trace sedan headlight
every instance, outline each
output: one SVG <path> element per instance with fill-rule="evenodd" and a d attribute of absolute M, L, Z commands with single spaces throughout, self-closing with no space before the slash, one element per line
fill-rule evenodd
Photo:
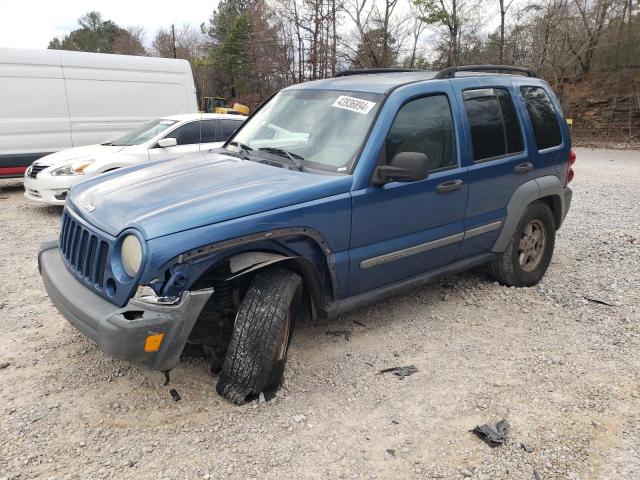
<path fill-rule="evenodd" d="M 121 262 L 126 273 L 131 277 L 135 277 L 138 273 L 140 269 L 142 261 L 142 246 L 136 235 L 130 234 L 123 239 L 121 250 Z"/>
<path fill-rule="evenodd" d="M 77 160 L 59 167 L 51 171 L 51 176 L 62 176 L 83 175 L 85 169 L 95 161 L 95 159 L 86 159 L 82 160 Z"/>
<path fill-rule="evenodd" d="M 85 159 L 87 160 L 78 161 L 73 163 L 72 166 L 72 170 L 74 174 L 80 174 L 78 175 L 84 174 L 84 170 L 96 160 L 94 159 Z"/>
<path fill-rule="evenodd" d="M 68 164 L 61 167 L 59 167 L 51 171 L 51 175 L 54 176 L 66 176 L 75 175 L 75 174 L 72 169 L 72 165 Z"/>

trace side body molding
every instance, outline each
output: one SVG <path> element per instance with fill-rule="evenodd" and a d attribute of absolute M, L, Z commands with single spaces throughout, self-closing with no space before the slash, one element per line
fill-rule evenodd
<path fill-rule="evenodd" d="M 507 216 L 505 220 L 503 229 L 491 250 L 493 252 L 503 252 L 506 248 L 509 241 L 514 233 L 523 214 L 528 205 L 537 199 L 550 196 L 554 198 L 554 202 L 559 202 L 560 210 L 559 220 L 564 219 L 567 207 L 565 203 L 565 198 L 564 189 L 560 179 L 552 174 L 527 181 L 518 187 L 512 196 L 507 206 Z M 558 222 L 557 229 L 560 225 L 560 222 Z"/>

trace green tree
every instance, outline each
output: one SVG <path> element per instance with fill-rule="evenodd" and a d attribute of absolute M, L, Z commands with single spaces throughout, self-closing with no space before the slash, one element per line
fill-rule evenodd
<path fill-rule="evenodd" d="M 115 23 L 109 20 L 104 21 L 99 12 L 92 11 L 79 18 L 78 23 L 81 28 L 75 30 L 61 38 L 55 38 L 50 41 L 48 49 L 56 49 L 103 53 L 123 53 L 146 54 L 140 35 L 135 34 L 135 30 L 129 31 L 120 27 Z"/>

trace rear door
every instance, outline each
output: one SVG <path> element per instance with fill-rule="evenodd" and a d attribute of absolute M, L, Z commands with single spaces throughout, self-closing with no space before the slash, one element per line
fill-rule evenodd
<path fill-rule="evenodd" d="M 386 163 L 397 153 L 408 151 L 425 153 L 429 159 L 430 173 L 426 179 L 414 182 L 392 182 L 381 186 L 372 186 L 352 192 L 352 231 L 350 257 L 349 295 L 354 295 L 418 275 L 448 264 L 455 260 L 463 235 L 463 225 L 467 195 L 467 169 L 461 164 L 460 139 L 456 134 L 460 123 L 449 82 L 441 82 L 433 91 L 411 98 L 400 107 L 386 137 L 379 163 Z"/>
<path fill-rule="evenodd" d="M 468 139 L 466 152 L 469 169 L 469 194 L 465 222 L 465 237 L 458 258 L 464 258 L 489 251 L 495 242 L 506 217 L 506 207 L 514 192 L 520 185 L 533 177 L 536 166 L 530 157 L 530 152 L 526 145 L 522 118 L 518 115 L 514 99 L 517 91 L 509 84 L 478 85 L 478 80 L 461 80 L 455 81 L 457 97 L 463 113 L 466 134 Z"/>
<path fill-rule="evenodd" d="M 531 128 L 533 141 L 531 150 L 534 157 L 539 176 L 557 174 L 556 168 L 567 158 L 569 145 L 568 136 L 566 142 L 563 138 L 559 119 L 563 119 L 562 111 L 553 94 L 539 85 L 519 85 L 519 90 Z"/>

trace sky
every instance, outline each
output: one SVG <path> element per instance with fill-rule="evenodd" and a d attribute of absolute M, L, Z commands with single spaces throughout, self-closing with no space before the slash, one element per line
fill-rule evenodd
<path fill-rule="evenodd" d="M 150 44 L 157 30 L 162 27 L 168 27 L 173 23 L 177 27 L 189 23 L 197 27 L 203 22 L 207 22 L 217 4 L 217 0 L 176 0 L 172 1 L 162 0 L 44 0 L 0 0 L 0 47 L 46 49 L 51 38 L 66 34 L 78 28 L 77 19 L 85 13 L 94 10 L 99 11 L 104 19 L 113 21 L 122 27 L 135 26 L 142 26 L 146 33 L 146 45 Z"/>

